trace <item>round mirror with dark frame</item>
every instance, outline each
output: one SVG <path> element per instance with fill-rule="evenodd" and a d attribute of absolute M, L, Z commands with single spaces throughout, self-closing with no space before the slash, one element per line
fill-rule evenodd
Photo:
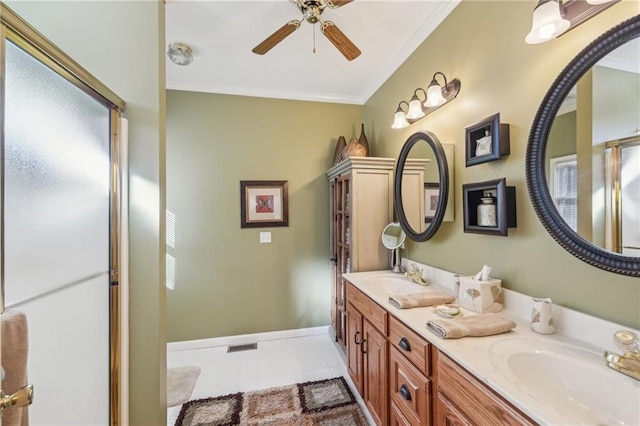
<path fill-rule="evenodd" d="M 550 235 L 566 250 L 583 261 L 604 270 L 629 276 L 640 277 L 640 186 L 640 68 L 640 14 L 616 26 L 592 42 L 569 63 L 556 79 L 546 94 L 536 114 L 529 136 L 526 155 L 526 178 L 528 190 L 535 212 Z M 631 65 L 620 67 L 622 57 Z"/>
<path fill-rule="evenodd" d="M 425 241 L 433 237 L 439 228 L 444 218 L 449 192 L 449 180 L 447 159 L 441 143 L 433 133 L 426 131 L 421 131 L 413 134 L 406 140 L 400 152 L 397 162 L 394 184 L 394 202 L 398 220 L 402 229 L 410 240 L 419 241 Z M 420 177 L 419 181 L 414 180 L 416 176 Z"/>

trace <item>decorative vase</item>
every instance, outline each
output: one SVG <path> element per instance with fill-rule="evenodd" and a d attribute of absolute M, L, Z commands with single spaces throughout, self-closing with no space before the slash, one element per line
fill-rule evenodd
<path fill-rule="evenodd" d="M 481 202 L 477 208 L 477 222 L 478 226 L 493 227 L 497 227 L 497 218 L 496 209 L 495 198 L 491 196 L 481 198 Z"/>
<path fill-rule="evenodd" d="M 364 146 L 365 150 L 364 156 L 369 156 L 369 144 L 364 131 L 364 123 L 361 123 L 361 132 L 358 140 L 359 144 Z"/>
<path fill-rule="evenodd" d="M 357 139 L 352 138 L 343 151 L 343 159 L 350 157 L 366 157 L 366 148 L 359 143 Z"/>
<path fill-rule="evenodd" d="M 342 154 L 347 144 L 344 136 L 340 136 L 337 141 L 334 153 L 334 157 L 333 162 L 334 165 L 338 163 L 342 160 Z"/>

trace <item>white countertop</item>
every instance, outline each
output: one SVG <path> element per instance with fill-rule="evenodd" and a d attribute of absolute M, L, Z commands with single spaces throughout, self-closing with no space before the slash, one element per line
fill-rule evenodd
<path fill-rule="evenodd" d="M 390 277 L 391 271 L 376 271 L 342 274 L 345 278 L 370 298 L 461 365 L 539 424 L 563 425 L 574 424 L 635 424 L 640 424 L 640 382 L 613 370 L 606 366 L 601 347 L 558 333 L 546 336 L 531 331 L 527 317 L 532 309 L 525 302 L 531 298 L 524 298 L 506 290 L 505 309 L 499 314 L 516 322 L 517 327 L 511 332 L 493 336 L 477 337 L 468 337 L 457 339 L 441 339 L 426 328 L 426 322 L 432 319 L 442 319 L 432 307 L 398 309 L 387 302 L 391 293 L 383 277 Z M 609 388 L 601 390 L 626 404 L 637 405 L 638 421 L 633 413 L 621 421 L 615 412 L 602 412 L 616 408 L 589 407 L 570 401 L 562 402 L 562 398 L 570 398 L 562 392 L 555 395 L 535 393 L 497 361 L 495 344 L 512 338 L 523 338 L 530 342 L 544 346 L 544 342 L 560 342 L 585 350 L 589 357 L 598 357 L 602 360 L 594 364 L 599 376 L 606 377 L 608 383 L 621 384 L 626 394 L 616 398 L 616 389 Z M 457 296 L 454 284 L 456 274 L 417 264 L 430 270 L 424 274 L 434 288 Z M 604 335 L 618 326 L 604 322 Z M 616 352 L 610 333 L 607 349 Z M 409 280 L 401 274 L 394 274 L 393 278 Z M 566 312 L 562 308 L 558 310 L 558 316 L 567 316 Z M 574 324 L 565 326 L 566 329 L 581 328 Z M 464 316 L 476 314 L 463 309 Z M 590 332 L 586 331 L 581 335 L 589 336 Z"/>

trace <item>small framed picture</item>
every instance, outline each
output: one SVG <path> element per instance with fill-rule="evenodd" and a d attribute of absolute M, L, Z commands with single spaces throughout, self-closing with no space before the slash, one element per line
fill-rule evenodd
<path fill-rule="evenodd" d="M 436 210 L 438 205 L 440 188 L 438 183 L 424 183 L 424 201 L 425 223 L 430 223 L 433 219 Z"/>
<path fill-rule="evenodd" d="M 264 227 L 288 226 L 288 181 L 241 181 L 241 228 Z"/>
<path fill-rule="evenodd" d="M 466 167 L 499 159 L 504 155 L 510 154 L 509 131 L 509 125 L 500 123 L 500 114 L 497 113 L 465 128 L 465 139 Z"/>

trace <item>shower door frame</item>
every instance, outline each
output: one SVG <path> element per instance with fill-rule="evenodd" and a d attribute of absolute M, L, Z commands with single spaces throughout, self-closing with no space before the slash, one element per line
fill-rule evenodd
<path fill-rule="evenodd" d="M 126 103 L 107 87 L 0 1 L 0 161 L 0 249 L 0 313 L 4 312 L 5 306 L 4 287 L 5 283 L 4 268 L 4 254 L 4 146 L 5 41 L 9 40 L 110 110 L 110 166 L 109 263 L 110 279 L 109 322 L 109 362 L 110 366 L 109 412 L 111 425 L 128 424 L 127 408 L 128 388 L 128 346 L 126 341 L 128 318 L 127 291 L 128 275 L 126 259 L 128 238 L 128 224 L 121 218 L 126 217 L 127 199 L 126 133 L 122 132 L 121 119 Z"/>

